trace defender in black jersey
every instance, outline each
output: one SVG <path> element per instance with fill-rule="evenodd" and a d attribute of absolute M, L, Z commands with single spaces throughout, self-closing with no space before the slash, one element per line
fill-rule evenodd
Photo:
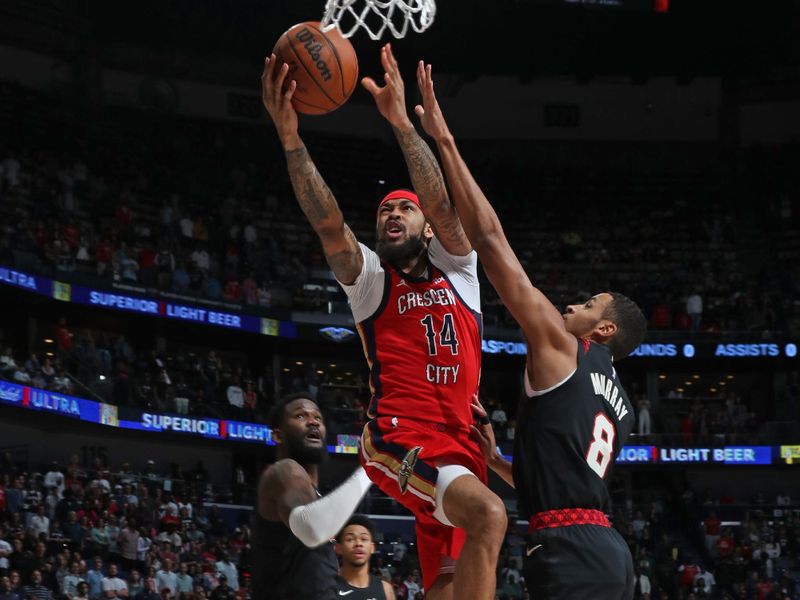
<path fill-rule="evenodd" d="M 264 472 L 259 481 L 257 506 L 252 519 L 253 596 L 257 600 L 332 600 L 338 597 L 337 590 L 338 563 L 330 540 L 352 513 L 368 487 L 369 480 L 360 468 L 353 476 L 322 499 L 318 491 L 318 467 L 326 452 L 325 438 L 326 430 L 319 408 L 306 394 L 293 394 L 281 400 L 274 409 L 270 422 L 277 447 L 277 462 Z M 367 488 L 359 484 L 359 477 L 367 482 Z"/>
<path fill-rule="evenodd" d="M 341 560 L 340 575 L 337 582 L 338 595 L 349 600 L 395 600 L 395 594 L 391 584 L 370 573 L 370 560 L 375 551 L 375 531 L 373 523 L 364 515 L 353 515 L 336 538 L 335 550 Z"/>
<path fill-rule="evenodd" d="M 610 526 L 605 515 L 609 499 L 606 483 L 616 457 L 634 424 L 633 410 L 612 363 L 629 355 L 643 339 L 647 323 L 638 307 L 629 298 L 617 293 L 599 293 L 582 304 L 569 306 L 563 316 L 532 283 L 509 245 L 497 215 L 471 175 L 455 145 L 435 97 L 430 67 L 420 63 L 417 76 L 424 104 L 416 110 L 427 133 L 436 140 L 451 193 L 465 231 L 499 297 L 521 327 L 529 344 L 525 383 L 528 398 L 521 407 L 517 422 L 513 467 L 498 454 L 485 411 L 477 402 L 473 409 L 482 420 L 472 430 L 481 442 L 490 467 L 518 490 L 521 511 L 528 520 L 530 537 L 525 564 L 525 579 L 532 599 L 596 600 L 633 598 L 634 582 L 632 559 L 626 543 Z"/>

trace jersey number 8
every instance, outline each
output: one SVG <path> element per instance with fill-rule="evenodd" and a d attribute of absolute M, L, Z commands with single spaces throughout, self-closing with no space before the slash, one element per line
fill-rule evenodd
<path fill-rule="evenodd" d="M 604 477 L 613 457 L 613 446 L 615 435 L 615 429 L 613 424 L 605 414 L 601 412 L 595 416 L 593 431 L 593 438 L 586 455 L 586 460 L 589 467 L 602 479 Z"/>

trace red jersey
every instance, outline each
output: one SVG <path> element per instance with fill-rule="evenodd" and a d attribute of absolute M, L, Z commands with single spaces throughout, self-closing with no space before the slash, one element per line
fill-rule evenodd
<path fill-rule="evenodd" d="M 370 317 L 357 323 L 370 369 L 371 402 L 368 413 L 370 417 L 402 417 L 467 428 L 474 421 L 470 406 L 472 396 L 477 393 L 480 375 L 482 320 L 480 313 L 470 307 L 460 295 L 450 276 L 434 264 L 430 264 L 427 276 L 420 278 L 411 277 L 386 264 L 381 264 L 383 275 L 383 296 L 379 307 Z M 444 250 L 437 246 L 436 250 L 440 255 Z M 477 275 L 474 286 L 477 291 Z"/>

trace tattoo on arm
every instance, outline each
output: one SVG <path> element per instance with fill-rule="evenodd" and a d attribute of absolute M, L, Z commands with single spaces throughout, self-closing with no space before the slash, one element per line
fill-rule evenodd
<path fill-rule="evenodd" d="M 406 161 L 414 188 L 419 193 L 421 206 L 430 219 L 442 241 L 454 244 L 460 244 L 466 242 L 466 237 L 456 212 L 450 201 L 439 164 L 428 144 L 420 137 L 416 130 L 404 131 L 394 128 L 395 133 Z"/>
<path fill-rule="evenodd" d="M 320 238 L 327 261 L 336 278 L 349 285 L 357 278 L 362 266 L 362 256 L 356 237 L 344 221 L 342 213 L 332 192 L 323 179 L 313 162 L 306 148 L 303 147 L 286 152 L 289 173 L 294 191 L 301 209 Z"/>
<path fill-rule="evenodd" d="M 290 178 L 300 207 L 314 229 L 328 221 L 343 221 L 342 215 L 334 196 L 317 169 L 305 147 L 287 151 L 286 156 Z"/>
<path fill-rule="evenodd" d="M 356 238 L 350 228 L 345 223 L 344 228 L 344 235 L 346 239 L 346 248 L 342 251 L 326 255 L 326 259 L 334 274 L 350 274 L 354 279 L 360 270 L 361 266 L 357 261 L 360 254 L 360 249 Z"/>

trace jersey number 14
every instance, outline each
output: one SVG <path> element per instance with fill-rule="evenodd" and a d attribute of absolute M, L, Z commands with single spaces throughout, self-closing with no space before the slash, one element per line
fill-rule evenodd
<path fill-rule="evenodd" d="M 424 318 L 420 320 L 425 329 L 425 335 L 427 340 L 429 353 L 430 356 L 436 356 L 438 352 L 438 346 L 445 346 L 449 347 L 452 355 L 458 355 L 458 343 L 453 320 L 453 315 L 447 312 L 443 317 L 442 328 L 438 336 L 438 345 L 437 347 L 437 337 L 433 320 L 433 315 L 429 314 Z"/>
<path fill-rule="evenodd" d="M 614 425 L 611 421 L 603 412 L 599 412 L 595 417 L 593 428 L 593 438 L 586 454 L 586 460 L 588 465 L 600 478 L 604 478 L 613 457 L 613 446 L 616 433 Z"/>

